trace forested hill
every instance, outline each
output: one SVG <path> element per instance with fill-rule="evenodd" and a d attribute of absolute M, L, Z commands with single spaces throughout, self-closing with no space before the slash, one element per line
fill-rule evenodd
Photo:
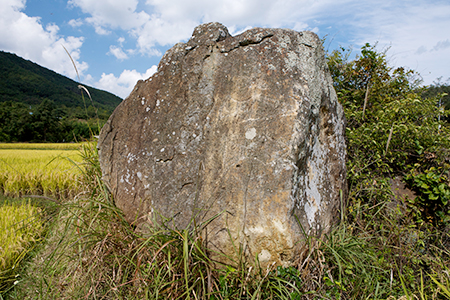
<path fill-rule="evenodd" d="M 29 105 L 38 105 L 46 98 L 53 101 L 57 107 L 65 106 L 72 109 L 77 107 L 84 108 L 83 101 L 78 87 L 78 83 L 70 79 L 55 72 L 30 61 L 24 59 L 14 54 L 0 51 L 0 102 L 12 101 L 19 102 Z M 122 99 L 108 92 L 86 86 L 91 94 L 95 107 L 110 114 Z"/>
<path fill-rule="evenodd" d="M 78 83 L 66 77 L 32 62 L 10 53 L 0 51 L 0 142 L 25 142 L 29 141 L 42 142 L 65 142 L 83 139 L 98 133 L 99 129 L 122 99 L 108 92 L 85 86 L 89 90 L 93 102 L 84 94 L 84 103 Z"/>

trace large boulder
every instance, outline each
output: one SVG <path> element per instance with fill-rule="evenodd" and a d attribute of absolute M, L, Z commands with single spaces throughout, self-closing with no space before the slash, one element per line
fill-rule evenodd
<path fill-rule="evenodd" d="M 336 222 L 339 214 L 341 195 L 346 195 L 346 153 L 343 110 L 337 99 L 319 38 L 313 32 L 297 32 L 293 30 L 254 28 L 232 38 L 225 26 L 218 23 L 210 23 L 196 27 L 190 41 L 177 44 L 165 53 L 155 74 L 147 80 L 138 82 L 132 92 L 116 109 L 102 130 L 99 138 L 100 162 L 104 180 L 112 192 L 117 206 L 123 210 L 127 219 L 141 227 L 158 216 L 169 217 L 171 226 L 181 228 L 194 224 L 198 225 L 210 221 L 201 231 L 208 248 L 225 254 L 232 258 L 237 256 L 234 246 L 240 246 L 252 262 L 257 254 L 261 264 L 275 263 L 288 265 L 297 259 L 306 243 L 303 233 L 316 235 L 327 232 Z M 223 257 L 213 254 L 214 258 L 224 261 Z"/>

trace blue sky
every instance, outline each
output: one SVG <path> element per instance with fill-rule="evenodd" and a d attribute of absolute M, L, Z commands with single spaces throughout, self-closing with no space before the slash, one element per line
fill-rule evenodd
<path fill-rule="evenodd" d="M 254 27 L 275 27 L 314 31 L 322 38 L 326 36 L 325 48 L 332 50 L 339 46 L 353 47 L 355 55 L 366 42 L 376 44 L 380 52 L 389 48 L 387 56 L 391 66 L 403 66 L 418 71 L 427 85 L 442 76 L 444 81 L 450 78 L 450 0 L 399 0 L 395 1 L 363 0 L 161 0 L 0 0 L 0 50 L 14 53 L 73 79 L 77 78 L 71 62 L 62 46 L 68 49 L 77 65 L 82 83 L 106 90 L 124 98 L 130 93 L 137 80 L 151 76 L 156 70 L 156 66 L 165 51 L 178 42 L 188 40 L 195 26 L 206 22 L 217 21 L 227 26 L 232 35 L 238 34 L 246 29 Z"/>

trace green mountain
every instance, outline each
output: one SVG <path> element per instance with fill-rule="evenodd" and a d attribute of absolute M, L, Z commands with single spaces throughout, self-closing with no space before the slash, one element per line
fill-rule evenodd
<path fill-rule="evenodd" d="M 0 51 L 0 142 L 66 142 L 88 138 L 93 134 L 97 134 L 101 126 L 107 119 L 122 99 L 108 92 L 85 86 L 89 91 L 93 104 L 84 91 L 84 102 L 77 82 L 32 62 L 10 53 Z"/>
<path fill-rule="evenodd" d="M 57 107 L 66 107 L 69 109 L 84 108 L 81 92 L 78 87 L 78 83 L 70 79 L 44 67 L 11 53 L 0 51 L 0 102 L 12 101 L 19 102 L 29 105 L 39 105 L 45 98 L 53 101 Z M 94 107 L 110 115 L 114 109 L 122 100 L 122 99 L 108 92 L 86 86 L 90 93 L 94 102 Z M 87 105 L 90 105 L 90 100 L 87 98 Z"/>

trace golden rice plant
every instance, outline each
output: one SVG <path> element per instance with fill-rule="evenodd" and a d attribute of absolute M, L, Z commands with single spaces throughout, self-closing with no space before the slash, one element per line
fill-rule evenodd
<path fill-rule="evenodd" d="M 81 159 L 79 150 L 64 150 L 64 147 L 70 147 L 75 148 L 73 144 L 57 144 L 57 149 L 51 148 L 51 144 L 5 144 L 0 144 L 0 190 L 4 195 L 15 197 L 25 195 L 43 195 L 57 197 L 66 197 L 75 195 L 81 188 L 81 172 L 76 163 L 81 163 Z M 42 148 L 36 147 L 33 145 L 47 145 L 48 148 Z M 81 147 L 78 143 L 77 148 Z M 9 148 L 5 145 L 11 145 Z M 10 148 L 14 145 L 16 148 Z"/>
<path fill-rule="evenodd" d="M 13 269 L 28 251 L 31 243 L 35 242 L 42 232 L 44 227 L 43 225 L 43 221 L 40 217 L 41 209 L 33 206 L 29 202 L 25 202 L 20 205 L 12 205 L 6 204 L 0 207 L 0 287 L 4 285 L 12 277 Z"/>

